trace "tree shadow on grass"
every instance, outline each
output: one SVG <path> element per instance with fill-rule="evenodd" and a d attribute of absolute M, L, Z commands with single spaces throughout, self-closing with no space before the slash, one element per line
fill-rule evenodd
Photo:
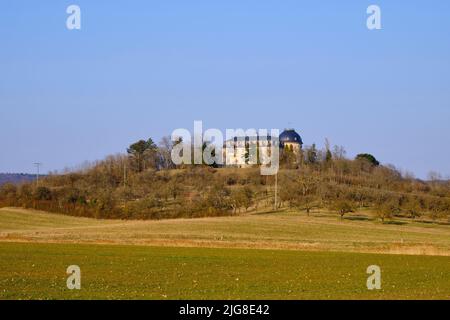
<path fill-rule="evenodd" d="M 393 220 L 389 221 L 384 221 L 383 224 L 392 225 L 404 225 L 408 224 L 408 222 L 400 221 Z"/>
<path fill-rule="evenodd" d="M 251 213 L 251 215 L 271 215 L 284 212 L 285 211 L 279 210 L 266 210 L 262 211 L 256 211 Z"/>
<path fill-rule="evenodd" d="M 373 221 L 374 219 L 370 217 L 359 215 L 354 215 L 356 216 L 352 216 L 344 217 L 345 220 L 356 221 Z"/>

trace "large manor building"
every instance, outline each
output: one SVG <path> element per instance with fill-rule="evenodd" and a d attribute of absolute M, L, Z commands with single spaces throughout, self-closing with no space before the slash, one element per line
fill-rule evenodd
<path fill-rule="evenodd" d="M 265 151 L 265 154 L 270 154 L 270 150 L 272 137 L 269 135 L 260 140 L 260 136 L 240 138 L 235 137 L 234 139 L 226 141 L 223 149 L 225 162 L 225 166 L 231 166 L 244 167 L 248 166 L 249 151 L 252 147 L 255 148 L 255 143 L 258 150 L 258 155 Z M 279 136 L 279 144 L 280 150 L 284 150 L 299 155 L 302 151 L 303 142 L 301 136 L 293 129 L 285 129 Z M 234 150 L 234 154 L 227 153 L 226 149 L 233 146 Z"/>

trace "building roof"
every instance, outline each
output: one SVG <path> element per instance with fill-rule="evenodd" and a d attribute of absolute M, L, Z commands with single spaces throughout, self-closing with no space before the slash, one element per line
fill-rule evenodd
<path fill-rule="evenodd" d="M 280 135 L 279 137 L 280 147 L 282 147 L 284 143 L 294 143 L 303 144 L 303 142 L 299 134 L 293 129 L 285 129 Z M 235 137 L 224 142 L 224 146 L 226 143 L 239 142 L 244 142 L 242 141 L 249 142 L 256 142 L 262 139 L 266 140 L 271 142 L 272 138 L 269 133 L 267 136 L 258 136 L 260 135 L 249 137 L 250 136 L 240 137 Z"/>
<path fill-rule="evenodd" d="M 302 140 L 299 134 L 293 129 L 286 129 L 280 134 L 279 141 L 280 139 L 280 144 L 289 143 L 294 143 L 303 144 Z"/>

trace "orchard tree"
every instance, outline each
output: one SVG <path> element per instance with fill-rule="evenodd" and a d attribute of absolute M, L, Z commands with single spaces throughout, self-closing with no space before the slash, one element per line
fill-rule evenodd
<path fill-rule="evenodd" d="M 334 203 L 333 207 L 339 214 L 342 220 L 346 213 L 354 212 L 354 209 L 353 204 L 346 200 L 338 200 Z"/>
<path fill-rule="evenodd" d="M 406 203 L 402 208 L 410 218 L 414 219 L 421 216 L 421 206 L 418 200 L 414 199 L 410 199 L 410 200 L 406 202 Z"/>
<path fill-rule="evenodd" d="M 308 217 L 312 209 L 318 207 L 317 197 L 316 197 L 312 195 L 307 195 L 303 196 L 300 196 L 294 199 L 292 205 L 297 209 L 306 211 Z"/>
<path fill-rule="evenodd" d="M 389 219 L 400 212 L 400 208 L 397 200 L 393 199 L 390 199 L 392 200 L 378 202 L 375 207 L 376 213 L 376 214 L 381 220 L 384 223 L 385 219 Z"/>

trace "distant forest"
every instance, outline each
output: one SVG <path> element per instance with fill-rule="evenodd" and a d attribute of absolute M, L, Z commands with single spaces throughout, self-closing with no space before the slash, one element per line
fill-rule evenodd
<path fill-rule="evenodd" d="M 324 149 L 317 149 L 315 145 L 305 146 L 298 155 L 287 149 L 281 151 L 278 178 L 277 199 L 275 203 L 275 176 L 261 176 L 259 167 L 241 168 L 217 168 L 206 165 L 174 165 L 171 160 L 172 143 L 167 137 L 157 146 L 151 139 L 139 141 L 129 146 L 126 154 L 113 155 L 75 171 L 62 174 L 55 173 L 41 179 L 38 186 L 35 182 L 18 184 L 7 183 L 0 186 L 0 206 L 14 206 L 31 208 L 77 216 L 83 216 L 104 219 L 158 219 L 234 215 L 247 212 L 265 212 L 275 210 L 294 210 L 300 214 L 307 214 L 320 210 L 335 212 L 339 218 L 352 212 L 370 211 L 384 223 L 396 218 L 419 219 L 446 223 L 450 222 L 450 181 L 444 181 L 437 173 L 432 173 L 428 181 L 421 180 L 390 165 L 381 164 L 374 155 L 363 153 L 350 160 L 342 147 L 330 148 L 327 142 Z M 26 174 L 24 180 L 34 177 Z"/>
<path fill-rule="evenodd" d="M 0 173 L 0 186 L 5 184 L 8 183 L 15 184 L 19 184 L 27 182 L 30 182 L 36 179 L 36 175 L 35 174 L 15 173 Z"/>

